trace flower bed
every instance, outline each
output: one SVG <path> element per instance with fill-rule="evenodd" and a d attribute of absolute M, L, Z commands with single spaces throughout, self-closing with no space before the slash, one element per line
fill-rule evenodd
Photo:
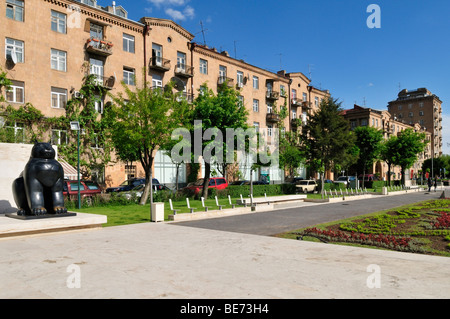
<path fill-rule="evenodd" d="M 355 219 L 348 222 L 339 222 L 332 225 L 321 227 L 313 227 L 305 229 L 300 232 L 295 232 L 290 234 L 297 235 L 297 239 L 304 239 L 308 237 L 314 237 L 324 242 L 345 243 L 379 247 L 387 249 L 407 252 L 422 253 L 438 255 L 450 256 L 450 199 L 443 199 L 416 204 L 405 209 L 395 210 L 383 213 L 372 215 L 369 217 Z"/>

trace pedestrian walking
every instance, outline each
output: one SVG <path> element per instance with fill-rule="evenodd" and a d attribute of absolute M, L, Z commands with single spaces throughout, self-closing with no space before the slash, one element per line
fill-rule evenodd
<path fill-rule="evenodd" d="M 437 185 L 437 179 L 435 176 L 434 183 L 434 190 L 436 193 Z"/>
<path fill-rule="evenodd" d="M 428 186 L 428 192 L 432 191 L 431 190 L 432 185 L 432 181 L 431 177 L 429 177 L 427 182 Z"/>

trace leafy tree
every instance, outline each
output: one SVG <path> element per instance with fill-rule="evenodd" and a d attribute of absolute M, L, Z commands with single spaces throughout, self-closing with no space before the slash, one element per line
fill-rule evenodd
<path fill-rule="evenodd" d="M 414 132 L 413 129 L 407 129 L 398 134 L 394 147 L 395 148 L 394 165 L 397 165 L 401 167 L 402 181 L 403 185 L 405 182 L 405 171 L 409 168 L 417 161 L 419 153 L 423 152 L 427 144 L 426 137 L 425 133 Z"/>
<path fill-rule="evenodd" d="M 112 96 L 114 102 L 106 111 L 106 116 L 110 125 L 109 136 L 113 142 L 114 148 L 118 157 L 123 160 L 134 161 L 139 160 L 145 172 L 145 187 L 139 203 L 144 206 L 150 194 L 150 203 L 153 204 L 153 189 L 152 184 L 153 172 L 152 168 L 156 153 L 160 146 L 170 142 L 172 131 L 180 125 L 186 117 L 189 107 L 188 102 L 172 92 L 172 84 L 167 85 L 165 89 L 153 89 L 146 85 L 141 88 L 136 87 L 133 91 L 126 84 L 122 83 L 125 94 L 120 93 L 116 96 Z"/>
<path fill-rule="evenodd" d="M 215 138 L 208 141 L 202 141 L 202 149 L 204 154 L 207 148 L 212 151 L 210 158 L 204 156 L 205 162 L 205 173 L 202 193 L 202 197 L 207 198 L 209 181 L 211 174 L 211 164 L 215 161 L 220 163 L 218 164 L 226 163 L 227 153 L 234 152 L 234 148 L 229 150 L 223 138 L 226 136 L 226 129 L 241 129 L 245 130 L 248 128 L 247 119 L 248 113 L 239 98 L 239 93 L 233 88 L 223 85 L 218 91 L 217 96 L 205 83 L 200 87 L 200 93 L 194 101 L 193 120 L 201 120 L 201 127 L 193 128 L 201 131 L 203 137 L 206 130 L 212 131 Z M 216 137 L 221 134 L 222 140 Z"/>
<path fill-rule="evenodd" d="M 358 161 L 363 172 L 363 180 L 362 187 L 364 187 L 364 181 L 366 170 L 370 168 L 373 164 L 374 160 L 379 156 L 381 148 L 381 143 L 383 139 L 383 132 L 373 127 L 362 126 L 356 127 L 353 131 L 356 137 L 355 144 L 359 149 L 359 159 Z"/>
<path fill-rule="evenodd" d="M 380 158 L 382 160 L 388 165 L 388 185 L 392 184 L 391 183 L 391 167 L 397 163 L 397 159 L 396 156 L 398 156 L 397 149 L 397 136 L 392 136 L 386 140 L 381 143 Z"/>
<path fill-rule="evenodd" d="M 425 160 L 423 164 L 422 165 L 422 171 L 426 173 L 427 169 L 431 172 L 432 167 L 434 172 L 438 172 L 443 176 L 441 177 L 445 178 L 444 173 L 444 170 L 447 175 L 450 171 L 450 155 L 445 154 L 433 159 L 430 158 Z"/>
<path fill-rule="evenodd" d="M 316 170 L 319 165 L 324 172 L 329 171 L 336 163 L 341 163 L 342 159 L 347 152 L 349 148 L 353 146 L 354 138 L 350 130 L 349 122 L 341 116 L 341 103 L 331 97 L 329 99 L 322 101 L 317 112 L 310 117 L 308 123 L 305 125 L 303 133 L 303 149 L 311 167 L 315 166 Z M 323 197 L 324 185 L 324 180 L 325 174 L 321 174 L 322 184 L 321 192 Z"/>

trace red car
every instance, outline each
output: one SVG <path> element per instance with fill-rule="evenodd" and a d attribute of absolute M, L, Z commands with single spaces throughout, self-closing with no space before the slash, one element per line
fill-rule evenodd
<path fill-rule="evenodd" d="M 224 189 L 227 188 L 228 184 L 227 180 L 225 178 L 221 177 L 213 177 L 209 179 L 209 184 L 208 188 Z M 193 190 L 195 194 L 198 194 L 203 187 L 204 178 L 203 180 L 203 178 L 196 181 L 196 182 L 191 185 L 186 187 L 186 189 Z"/>
<path fill-rule="evenodd" d="M 80 197 L 89 203 L 92 199 L 92 197 L 96 196 L 102 193 L 102 189 L 96 182 L 90 181 L 80 181 Z M 64 197 L 69 200 L 78 200 L 78 180 L 65 180 L 64 182 L 63 193 Z"/>

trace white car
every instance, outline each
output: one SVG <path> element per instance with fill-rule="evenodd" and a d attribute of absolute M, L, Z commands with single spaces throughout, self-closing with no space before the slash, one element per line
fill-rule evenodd
<path fill-rule="evenodd" d="M 313 192 L 317 190 L 317 185 L 316 181 L 312 180 L 301 180 L 296 183 L 296 192 L 304 193 Z"/>

